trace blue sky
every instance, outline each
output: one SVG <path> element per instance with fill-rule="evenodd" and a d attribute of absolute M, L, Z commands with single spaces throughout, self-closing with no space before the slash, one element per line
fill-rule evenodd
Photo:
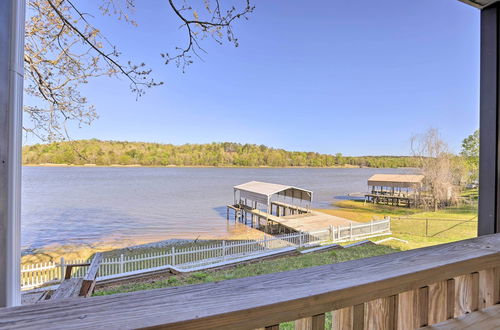
<path fill-rule="evenodd" d="M 126 80 L 103 78 L 93 80 L 81 90 L 96 107 L 100 117 L 89 127 L 73 128 L 70 133 L 72 139 L 91 138 L 183 144 L 222 141 L 263 144 L 290 150 L 303 150 L 350 155 L 409 154 L 409 137 L 432 127 L 438 128 L 452 150 L 458 151 L 462 139 L 478 127 L 479 57 L 479 11 L 456 0 L 376 1 L 369 0 L 351 1 L 255 1 L 256 9 L 248 21 L 236 22 L 235 31 L 240 41 L 238 49 L 227 43 L 220 46 L 209 40 L 202 43 L 208 52 L 183 73 L 173 65 L 165 66 L 159 56 L 160 52 L 172 52 L 175 46 L 186 41 L 184 31 L 177 29 L 179 23 L 167 7 L 165 0 L 137 1 L 136 16 L 139 26 L 134 28 L 108 17 L 95 17 L 94 22 L 122 51 L 124 60 L 143 61 L 154 69 L 154 78 L 164 81 L 165 85 L 149 90 L 138 102 L 130 92 Z"/>

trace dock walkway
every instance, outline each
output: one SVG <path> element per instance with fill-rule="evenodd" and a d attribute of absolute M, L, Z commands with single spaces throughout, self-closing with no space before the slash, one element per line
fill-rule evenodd
<path fill-rule="evenodd" d="M 316 211 L 312 211 L 308 209 L 297 206 L 279 202 L 273 202 L 271 208 L 271 212 L 275 211 L 276 215 L 268 213 L 258 209 L 253 208 L 243 204 L 228 205 L 228 221 L 229 219 L 229 209 L 235 210 L 235 220 L 239 219 L 244 223 L 252 227 L 260 228 L 264 228 L 264 231 L 272 234 L 286 232 L 313 232 L 323 230 L 332 226 L 348 226 L 351 224 L 358 224 L 358 222 Z"/>
<path fill-rule="evenodd" d="M 331 226 L 349 226 L 351 222 L 353 224 L 357 224 L 359 223 L 347 219 L 331 215 L 316 211 L 310 211 L 309 213 L 279 217 L 279 223 L 284 226 L 294 229 L 296 231 L 310 232 L 322 230 Z"/>

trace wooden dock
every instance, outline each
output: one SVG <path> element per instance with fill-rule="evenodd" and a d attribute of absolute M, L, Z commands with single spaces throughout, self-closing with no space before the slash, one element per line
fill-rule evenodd
<path fill-rule="evenodd" d="M 234 210 L 234 220 L 245 224 L 271 234 L 277 234 L 295 232 L 311 232 L 323 230 L 332 226 L 347 226 L 358 223 L 344 218 L 331 215 L 294 205 L 278 202 L 272 202 L 270 209 L 272 213 L 268 213 L 258 209 L 253 208 L 243 204 L 228 205 L 227 219 L 229 220 L 229 209 Z"/>
<path fill-rule="evenodd" d="M 309 213 L 279 217 L 279 224 L 286 227 L 290 228 L 296 231 L 308 232 L 312 232 L 326 229 L 330 226 L 348 226 L 352 223 L 357 225 L 357 222 L 351 221 L 344 218 L 339 217 L 330 215 L 320 212 L 314 211 L 309 212 Z"/>
<path fill-rule="evenodd" d="M 346 219 L 311 210 L 313 192 L 309 190 L 293 186 L 255 181 L 252 181 L 232 187 L 234 188 L 234 203 L 227 206 L 227 220 L 230 220 L 230 211 L 234 210 L 234 220 L 272 235 L 277 234 L 283 234 L 297 232 L 311 232 L 318 231 L 337 226 L 347 226 L 357 223 Z"/>

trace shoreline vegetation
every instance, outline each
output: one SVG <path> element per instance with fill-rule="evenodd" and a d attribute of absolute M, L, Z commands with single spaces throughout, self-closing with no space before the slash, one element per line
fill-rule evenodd
<path fill-rule="evenodd" d="M 23 165 L 30 166 L 76 166 L 95 167 L 99 166 L 114 167 L 220 167 L 289 168 L 357 168 L 361 167 L 384 168 L 419 167 L 419 159 L 411 156 L 345 156 L 340 153 L 333 155 L 314 152 L 296 151 L 289 151 L 261 145 L 226 142 L 218 142 L 203 144 L 189 144 L 179 145 L 139 142 L 115 141 L 104 141 L 92 139 L 29 145 L 23 147 Z"/>
<path fill-rule="evenodd" d="M 265 169 L 266 168 L 285 169 L 294 168 L 298 169 L 303 168 L 307 169 L 316 168 L 320 169 L 325 168 L 364 168 L 364 166 L 351 165 L 347 164 L 343 165 L 321 166 L 264 166 L 266 165 L 258 166 L 249 166 L 227 165 L 146 165 L 134 164 L 130 165 L 114 164 L 107 165 L 89 164 L 76 164 L 54 163 L 43 163 L 39 164 L 23 164 L 23 166 L 30 167 L 103 167 L 107 168 L 111 167 L 136 168 L 257 168 L 255 169 L 261 168 Z"/>

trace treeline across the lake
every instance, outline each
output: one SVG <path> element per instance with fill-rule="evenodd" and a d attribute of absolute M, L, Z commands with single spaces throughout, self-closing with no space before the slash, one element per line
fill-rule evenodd
<path fill-rule="evenodd" d="M 179 145 L 137 142 L 104 141 L 93 139 L 67 142 L 56 142 L 48 144 L 39 144 L 23 147 L 23 164 L 62 164 L 75 165 L 94 164 L 103 166 L 110 165 L 172 166 L 244 166 L 255 167 L 259 166 L 280 167 L 330 167 L 337 166 L 394 167 L 418 167 L 418 161 L 416 157 L 402 156 L 370 156 L 356 157 L 344 156 L 340 153 L 333 155 L 311 152 L 289 151 L 269 147 L 262 145 L 233 143 L 229 142 L 202 144 L 189 144 Z"/>

